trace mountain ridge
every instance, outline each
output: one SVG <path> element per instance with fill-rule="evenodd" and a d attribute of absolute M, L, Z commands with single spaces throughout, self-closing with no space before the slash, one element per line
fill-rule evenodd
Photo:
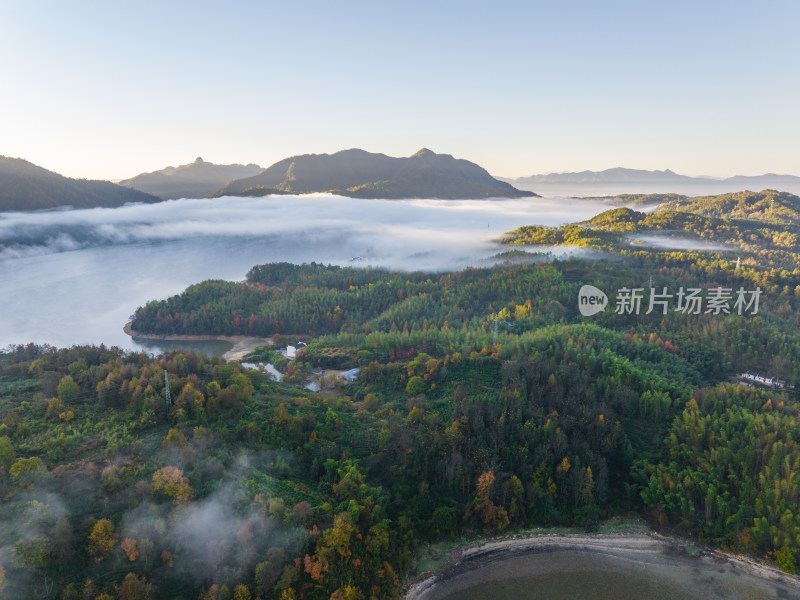
<path fill-rule="evenodd" d="M 78 179 L 69 178 L 34 164 L 24 159 L 0 156 L 0 211 L 24 211 L 50 209 L 71 206 L 75 208 L 116 207 L 132 202 L 151 203 L 162 201 L 158 197 L 136 190 L 127 188 L 107 181 Z"/>
<path fill-rule="evenodd" d="M 154 195 L 164 200 L 182 198 L 202 198 L 212 193 L 220 187 L 233 180 L 257 174 L 262 171 L 263 167 L 253 163 L 245 165 L 239 164 L 221 165 L 205 161 L 199 156 L 194 162 L 176 167 L 169 166 L 157 171 L 142 173 L 133 177 L 119 182 L 120 185 Z"/>
<path fill-rule="evenodd" d="M 437 154 L 424 147 L 409 157 L 391 157 L 381 153 L 371 153 L 355 147 L 330 154 L 307 154 L 288 157 L 275 163 L 257 175 L 232 181 L 210 194 L 209 197 L 233 196 L 260 196 L 272 194 L 299 194 L 328 192 L 349 197 L 385 199 L 416 198 L 473 199 L 496 197 L 512 198 L 537 196 L 537 194 L 517 189 L 507 182 L 499 181 L 477 164 L 445 154 Z"/>
<path fill-rule="evenodd" d="M 513 184 L 560 184 L 603 183 L 633 183 L 640 182 L 663 183 L 686 183 L 711 185 L 725 183 L 737 183 L 762 185 L 762 181 L 782 181 L 800 185 L 800 177 L 792 175 L 770 173 L 752 176 L 739 175 L 723 178 L 716 178 L 705 176 L 698 177 L 679 174 L 669 169 L 661 170 L 654 170 L 632 169 L 621 167 L 617 167 L 598 171 L 589 170 L 542 174 L 538 174 L 514 178 L 497 178 Z M 771 187 L 763 184 L 762 188 Z"/>

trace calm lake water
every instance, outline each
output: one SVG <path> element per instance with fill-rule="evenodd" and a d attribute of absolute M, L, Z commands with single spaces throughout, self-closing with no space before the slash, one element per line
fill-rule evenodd
<path fill-rule="evenodd" d="M 608 554 L 571 550 L 551 551 L 517 556 L 473 565 L 423 594 L 419 600 L 714 600 L 762 600 L 800 597 L 800 586 L 777 582 L 755 576 L 723 560 L 705 557 L 674 556 L 664 553 L 616 551 L 612 549 Z"/>
<path fill-rule="evenodd" d="M 177 344 L 131 340 L 121 329 L 136 308 L 153 299 L 163 299 L 205 279 L 242 280 L 253 265 L 274 261 L 305 262 L 441 271 L 476 265 L 503 248 L 493 241 L 504 232 L 526 224 L 555 225 L 589 218 L 609 207 L 599 202 L 540 199 L 469 201 L 414 200 L 402 201 L 358 200 L 317 194 L 266 198 L 222 198 L 211 200 L 181 200 L 117 208 L 0 214 L 0 349 L 16 343 L 47 343 L 61 347 L 79 344 L 103 344 L 156 352 Z M 214 353 L 224 352 L 229 346 L 224 344 L 199 348 Z"/>

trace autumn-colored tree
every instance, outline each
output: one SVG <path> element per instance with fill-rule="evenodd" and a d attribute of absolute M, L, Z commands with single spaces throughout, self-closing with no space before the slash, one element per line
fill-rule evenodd
<path fill-rule="evenodd" d="M 194 492 L 187 478 L 183 476 L 183 471 L 173 466 L 168 466 L 160 469 L 154 473 L 152 481 L 153 491 L 161 495 L 170 500 L 175 504 L 189 501 L 192 497 Z"/>
<path fill-rule="evenodd" d="M 20 486 L 24 488 L 33 488 L 36 481 L 43 475 L 48 472 L 42 460 L 39 457 L 35 456 L 18 460 L 9 468 L 9 473 L 12 479 L 17 481 Z"/>
<path fill-rule="evenodd" d="M 45 469 L 44 463 L 42 461 L 39 457 L 31 457 L 17 460 L 10 468 L 9 472 L 12 478 L 16 478 L 25 473 Z"/>
<path fill-rule="evenodd" d="M 2 478 L 8 471 L 16 459 L 16 454 L 9 436 L 0 436 L 0 478 Z"/>
<path fill-rule="evenodd" d="M 170 429 L 165 437 L 162 441 L 162 447 L 165 448 L 175 447 L 179 448 L 186 445 L 186 436 L 175 429 Z"/>
<path fill-rule="evenodd" d="M 288 411 L 284 403 L 280 403 L 276 410 L 273 418 L 273 422 L 280 426 L 287 424 L 290 420 L 290 416 Z"/>
<path fill-rule="evenodd" d="M 191 383 L 187 383 L 180 392 L 175 401 L 175 406 L 180 409 L 183 409 L 188 415 L 197 415 L 199 411 L 203 411 L 205 404 L 205 398 L 201 392 L 195 388 Z"/>
<path fill-rule="evenodd" d="M 296 519 L 305 523 L 313 516 L 313 509 L 310 504 L 306 501 L 302 501 L 297 503 L 293 506 L 292 512 L 292 516 Z"/>
<path fill-rule="evenodd" d="M 147 583 L 144 577 L 139 578 L 133 573 L 128 573 L 121 584 L 117 587 L 117 600 L 151 600 L 153 596 L 152 585 Z"/>
<path fill-rule="evenodd" d="M 320 561 L 307 554 L 304 556 L 304 571 L 311 576 L 313 580 L 318 582 L 322 581 L 328 568 L 327 562 Z"/>
<path fill-rule="evenodd" d="M 132 538 L 126 538 L 121 542 L 121 547 L 123 551 L 126 555 L 129 561 L 133 562 L 137 560 L 139 553 L 137 547 L 137 540 Z"/>
<path fill-rule="evenodd" d="M 93 557 L 96 562 L 100 562 L 106 558 L 111 552 L 115 542 L 116 536 L 114 532 L 114 527 L 110 520 L 106 519 L 100 519 L 94 526 L 89 536 L 89 543 L 88 548 L 89 554 Z"/>
<path fill-rule="evenodd" d="M 268 515 L 276 519 L 282 520 L 284 516 L 286 511 L 286 507 L 284 502 L 282 498 L 270 498 L 268 504 Z"/>
<path fill-rule="evenodd" d="M 505 528 L 509 523 L 508 514 L 504 508 L 493 503 L 490 497 L 491 491 L 495 481 L 495 474 L 490 470 L 481 474 L 478 480 L 476 488 L 476 496 L 472 503 L 472 507 L 475 513 L 482 521 L 486 530 L 501 529 Z"/>
<path fill-rule="evenodd" d="M 200 594 L 197 600 L 219 600 L 220 596 L 220 588 L 218 584 L 213 584 L 208 590 Z"/>
<path fill-rule="evenodd" d="M 377 396 L 373 393 L 368 393 L 365 397 L 361 404 L 360 409 L 371 412 L 376 410 L 379 405 L 379 400 Z"/>
<path fill-rule="evenodd" d="M 45 418 L 49 420 L 54 420 L 58 418 L 59 414 L 65 411 L 65 406 L 60 398 L 52 398 L 48 401 L 48 405 L 45 414 Z"/>
<path fill-rule="evenodd" d="M 329 600 L 360 600 L 364 598 L 363 594 L 356 588 L 350 585 L 348 585 L 343 588 L 340 588 L 334 591 L 329 598 Z"/>
<path fill-rule="evenodd" d="M 251 600 L 252 596 L 249 589 L 246 585 L 240 584 L 234 588 L 233 600 Z"/>
<path fill-rule="evenodd" d="M 509 511 L 509 516 L 513 519 L 519 516 L 524 510 L 524 487 L 520 479 L 515 474 L 509 481 L 510 500 Z"/>

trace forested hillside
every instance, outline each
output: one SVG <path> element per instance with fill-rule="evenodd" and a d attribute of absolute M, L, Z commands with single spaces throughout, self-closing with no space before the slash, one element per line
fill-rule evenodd
<path fill-rule="evenodd" d="M 697 215 L 722 219 L 752 219 L 773 223 L 800 224 L 800 198 L 794 194 L 768 189 L 759 192 L 745 191 L 718 195 L 691 197 L 675 194 L 626 194 L 615 196 L 612 202 L 637 207 L 658 206 L 660 210 L 671 210 L 692 213 Z"/>
<path fill-rule="evenodd" d="M 22 211 L 47 209 L 68 206 L 76 208 L 105 207 L 114 207 L 133 202 L 151 203 L 160 201 L 160 198 L 105 181 L 83 180 L 68 178 L 42 168 L 22 159 L 0 156 L 0 211 Z"/>
<path fill-rule="evenodd" d="M 256 175 L 229 182 L 211 195 L 215 197 L 232 195 L 237 196 L 262 196 L 271 194 L 329 192 L 349 197 L 398 199 L 407 198 L 474 199 L 495 197 L 510 198 L 537 196 L 532 192 L 518 190 L 508 183 L 497 180 L 477 164 L 445 154 L 437 154 L 427 149 L 422 149 L 410 157 L 397 158 L 350 148 L 333 154 L 309 154 L 290 157 L 278 162 Z"/>
<path fill-rule="evenodd" d="M 439 274 L 280 263 L 255 266 L 243 282 L 208 281 L 136 310 L 133 329 L 153 333 L 246 334 L 308 340 L 292 361 L 277 355 L 278 345 L 258 349 L 246 361 L 270 361 L 283 372 L 280 384 L 262 371 L 182 351 L 154 358 L 107 348 L 16 347 L 0 355 L 0 510 L 0 588 L 7 598 L 119 599 L 178 598 L 202 600 L 396 598 L 421 543 L 467 534 L 488 534 L 536 525 L 593 525 L 604 518 L 636 510 L 655 526 L 771 562 L 795 574 L 800 548 L 800 402 L 800 261 L 791 223 L 725 219 L 670 211 L 650 214 L 616 208 L 586 223 L 558 228 L 526 227 L 509 234 L 508 264 Z M 732 244 L 737 249 L 674 250 L 639 244 L 630 237 L 652 232 Z M 580 244 L 587 257 L 559 260 L 518 250 L 540 244 Z M 579 300 L 587 284 L 608 295 L 607 309 L 585 317 Z M 739 373 L 753 371 L 778 379 L 773 386 L 744 385 Z M 360 368 L 351 384 L 336 378 L 336 371 Z M 319 392 L 303 387 L 312 379 L 322 386 Z"/>
<path fill-rule="evenodd" d="M 787 570 L 795 569 L 796 543 L 794 500 L 799 492 L 795 476 L 798 405 L 792 393 L 724 384 L 738 360 L 794 371 L 777 358 L 798 356 L 797 342 L 772 327 L 740 327 L 743 317 L 718 323 L 710 317 L 688 326 L 624 328 L 624 332 L 590 323 L 563 324 L 563 307 L 538 308 L 528 300 L 503 307 L 497 345 L 489 322 L 458 327 L 411 324 L 385 331 L 341 333 L 316 339 L 285 368 L 285 384 L 208 357 L 176 352 L 157 360 L 102 348 L 19 348 L 2 357 L 1 437 L 3 510 L 12 517 L 3 528 L 2 564 L 9 597 L 82 597 L 265 598 L 394 597 L 417 544 L 467 531 L 489 532 L 536 524 L 585 524 L 621 512 L 638 509 L 658 523 L 721 545 L 774 558 Z M 292 386 L 320 367 L 343 368 L 361 365 L 358 382 L 319 393 Z M 526 331 L 536 309 L 555 320 Z M 165 404 L 165 369 L 174 402 Z"/>

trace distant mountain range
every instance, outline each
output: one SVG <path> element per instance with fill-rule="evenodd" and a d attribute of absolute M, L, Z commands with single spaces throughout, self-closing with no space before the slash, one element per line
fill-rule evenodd
<path fill-rule="evenodd" d="M 46 209 L 67 206 L 78 208 L 99 207 L 116 207 L 130 202 L 151 203 L 161 201 L 158 197 L 108 182 L 67 178 L 19 158 L 0 157 L 0 211 L 24 211 Z"/>
<path fill-rule="evenodd" d="M 397 158 L 356 149 L 350 149 L 331 154 L 310 154 L 295 156 L 281 160 L 259 174 L 230 182 L 213 193 L 211 197 L 230 196 L 260 196 L 272 194 L 302 194 L 318 192 L 328 192 L 350 197 L 388 199 L 415 198 L 472 199 L 496 197 L 511 198 L 537 196 L 537 194 L 517 189 L 508 183 L 497 180 L 485 170 L 474 163 L 424 149 L 407 158 Z"/>
<path fill-rule="evenodd" d="M 194 162 L 176 167 L 167 167 L 158 171 L 138 175 L 130 179 L 119 181 L 120 185 L 154 195 L 164 199 L 191 198 L 202 198 L 212 193 L 230 181 L 251 176 L 263 171 L 263 167 L 255 164 L 243 165 L 239 164 L 221 165 L 208 162 L 199 157 Z"/>
<path fill-rule="evenodd" d="M 684 192 L 696 194 L 715 194 L 750 189 L 772 189 L 795 192 L 800 191 L 800 177 L 789 175 L 767 174 L 756 176 L 736 176 L 727 178 L 695 177 L 678 174 L 670 170 L 644 170 L 620 168 L 614 168 L 605 170 L 542 174 L 516 178 L 499 178 L 513 185 L 548 191 L 559 188 L 575 190 L 575 194 L 600 192 L 617 193 L 624 191 L 635 191 L 640 193 L 657 192 Z"/>
<path fill-rule="evenodd" d="M 533 190 L 552 196 L 576 196 L 669 193 L 697 196 L 735 192 L 745 189 L 771 189 L 800 194 L 800 177 L 788 175 L 739 176 L 721 179 L 680 175 L 669 170 L 653 171 L 619 168 L 605 170 L 550 174 L 499 180 L 474 163 L 423 149 L 409 157 L 399 158 L 350 148 L 333 154 L 307 154 L 286 158 L 265 169 L 257 165 L 217 165 L 198 158 L 193 163 L 144 174 L 116 183 L 67 178 L 21 159 L 0 156 L 0 211 L 46 209 L 67 206 L 78 208 L 95 207 L 114 207 L 133 202 L 150 203 L 165 199 L 234 196 L 256 196 L 326 192 L 350 197 L 383 199 L 426 198 L 454 199 L 511 198 L 538 196 Z"/>

